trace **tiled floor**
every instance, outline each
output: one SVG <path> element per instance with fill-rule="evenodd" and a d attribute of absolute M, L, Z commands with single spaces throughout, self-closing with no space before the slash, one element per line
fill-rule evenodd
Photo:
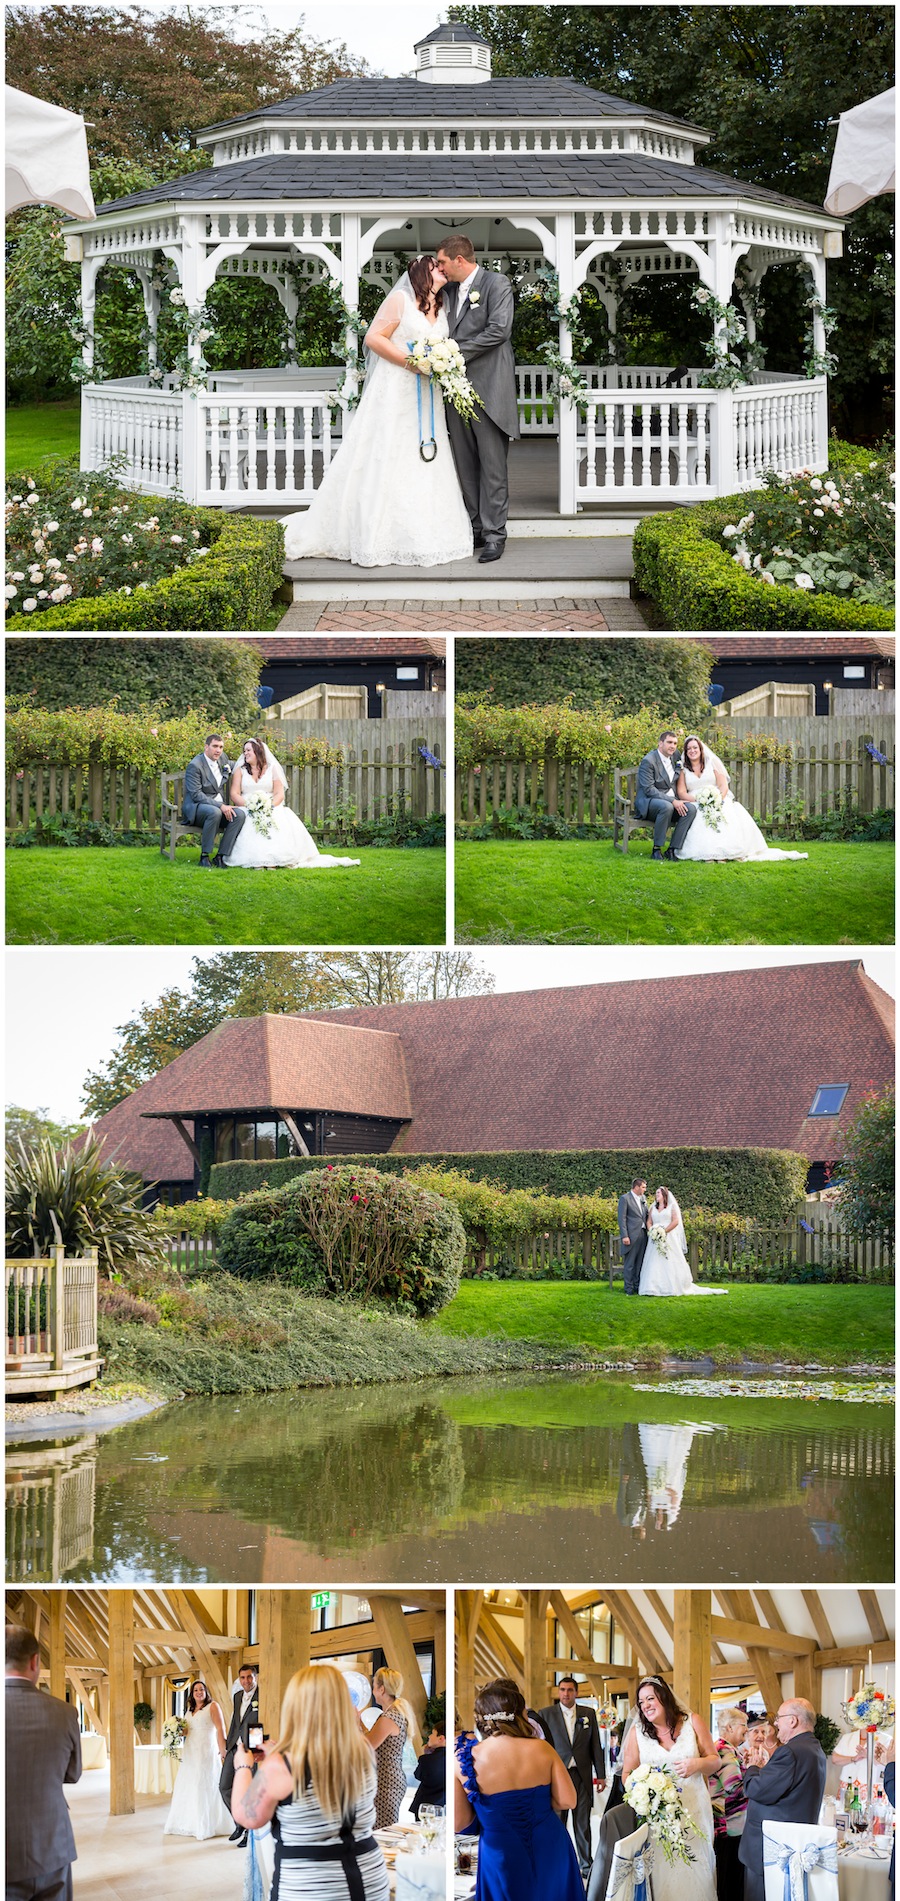
<path fill-rule="evenodd" d="M 75 1901 L 151 1901 L 184 1901 L 185 1895 L 199 1901 L 241 1901 L 246 1854 L 222 1838 L 203 1843 L 188 1838 L 163 1836 L 163 1827 L 169 1803 L 168 1796 L 136 1796 L 136 1812 L 130 1816 L 109 1816 L 109 1771 L 86 1771 L 80 1783 L 66 1790 L 79 1853 L 73 1869 Z"/>

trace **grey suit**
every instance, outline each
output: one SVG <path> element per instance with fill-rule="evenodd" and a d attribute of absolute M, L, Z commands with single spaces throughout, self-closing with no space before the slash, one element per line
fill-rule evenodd
<path fill-rule="evenodd" d="M 234 1693 L 232 1716 L 225 1743 L 226 1752 L 220 1775 L 219 1787 L 222 1798 L 230 1814 L 232 1789 L 235 1773 L 234 1757 L 239 1742 L 246 1750 L 249 1746 L 249 1733 L 251 1726 L 259 1724 L 259 1685 L 257 1681 L 249 1707 L 242 1718 L 241 1711 L 243 1692 L 240 1688 Z"/>
<path fill-rule="evenodd" d="M 78 1783 L 82 1772 L 80 1740 L 76 1710 L 43 1692 L 25 1678 L 6 1677 L 6 1901 L 68 1901 L 72 1893 L 71 1862 L 78 1856 L 69 1812 L 62 1785 Z"/>
<path fill-rule="evenodd" d="M 571 1775 L 577 1793 L 577 1803 L 573 1818 L 575 1844 L 582 1873 L 586 1873 L 592 1861 L 591 1834 L 591 1816 L 593 1804 L 592 1774 L 595 1770 L 600 1780 L 606 1780 L 607 1768 L 595 1713 L 576 1704 L 573 1740 L 570 1744 L 563 1707 L 557 1702 L 538 1711 L 537 1715 L 549 1742 L 556 1750 Z"/>
<path fill-rule="evenodd" d="M 585 1901 L 606 1901 L 614 1851 L 617 1843 L 637 1830 L 639 1825 L 636 1813 L 627 1803 L 619 1803 L 614 1808 L 607 1807 L 601 1820 L 597 1852 L 592 1863 Z"/>
<path fill-rule="evenodd" d="M 745 1869 L 744 1901 L 765 1901 L 762 1830 L 763 1821 L 813 1824 L 817 1822 L 825 1787 L 826 1757 L 812 1731 L 799 1731 L 785 1744 L 778 1747 L 763 1768 L 749 1767 L 743 1771 L 744 1788 L 748 1798 L 748 1807 L 738 1858 Z"/>
<path fill-rule="evenodd" d="M 675 785 L 683 766 L 682 758 L 677 754 L 669 761 L 674 776 L 670 780 L 663 757 L 657 748 L 644 756 L 639 765 L 635 809 L 638 818 L 652 818 L 654 822 L 653 850 L 663 850 L 670 825 L 675 825 L 670 847 L 676 856 L 696 816 L 696 805 L 691 803 L 682 817 L 674 813 Z"/>
<path fill-rule="evenodd" d="M 514 357 L 511 341 L 515 297 L 507 277 L 479 266 L 469 281 L 469 295 L 460 303 L 460 285 L 447 285 L 444 295 L 450 333 L 465 357 L 467 375 L 484 403 L 472 423 L 465 423 L 448 404 L 446 412 L 453 456 L 474 533 L 493 540 L 505 540 L 508 509 L 507 457 L 509 440 L 519 436 Z"/>
<path fill-rule="evenodd" d="M 627 1295 L 635 1295 L 639 1292 L 640 1272 L 647 1243 L 647 1230 L 646 1226 L 647 1204 L 644 1196 L 637 1201 L 633 1191 L 629 1190 L 620 1196 L 618 1202 L 618 1219 L 620 1243 L 622 1248 L 624 1290 Z"/>
<path fill-rule="evenodd" d="M 246 817 L 246 811 L 243 807 L 235 808 L 233 819 L 223 820 L 222 803 L 228 803 L 228 782 L 234 768 L 223 754 L 218 762 L 222 775 L 221 785 L 217 780 L 208 756 L 203 752 L 191 760 L 186 768 L 182 811 L 187 824 L 201 824 L 201 852 L 204 857 L 211 857 L 220 826 L 225 825 L 218 856 L 222 862 L 227 862 Z"/>

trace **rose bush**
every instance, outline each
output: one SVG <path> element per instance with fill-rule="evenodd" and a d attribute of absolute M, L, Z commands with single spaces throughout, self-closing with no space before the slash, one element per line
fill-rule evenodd
<path fill-rule="evenodd" d="M 881 456 L 848 473 L 802 474 L 788 477 L 769 472 L 753 507 L 739 519 L 724 526 L 722 534 L 736 564 L 767 586 L 780 585 L 888 606 L 894 600 L 895 474 L 887 459 Z"/>
<path fill-rule="evenodd" d="M 78 471 L 66 463 L 39 475 L 12 479 L 6 506 L 6 553 L 5 598 L 11 613 L 32 615 L 38 623 L 41 613 L 71 600 L 113 594 L 127 597 L 188 566 L 210 550 L 200 515 L 181 499 L 140 497 L 119 487 L 114 469 L 97 474 Z"/>

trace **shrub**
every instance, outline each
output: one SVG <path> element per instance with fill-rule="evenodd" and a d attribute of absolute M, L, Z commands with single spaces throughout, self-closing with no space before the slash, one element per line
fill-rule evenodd
<path fill-rule="evenodd" d="M 220 1232 L 220 1262 L 223 1270 L 243 1278 L 274 1275 L 307 1292 L 383 1302 L 427 1315 L 446 1304 L 457 1291 L 465 1246 L 463 1229 L 453 1206 L 418 1185 L 386 1175 L 373 1168 L 330 1164 L 285 1185 L 249 1196 L 224 1220 Z"/>
<path fill-rule="evenodd" d="M 569 699 L 574 707 L 589 711 L 603 703 L 623 712 L 639 712 L 647 703 L 679 706 L 682 719 L 692 722 L 708 717 L 708 687 L 712 666 L 712 654 L 698 644 L 651 638 L 636 643 L 628 639 L 595 639 L 564 638 L 538 642 L 528 639 L 458 639 L 456 643 L 456 694 L 489 701 L 494 707 L 557 704 Z"/>
<path fill-rule="evenodd" d="M 578 710 L 568 701 L 561 704 L 523 705 L 510 709 L 483 702 L 468 706 L 457 704 L 455 719 L 455 752 L 457 767 L 466 770 L 492 756 L 515 761 L 541 760 L 545 756 L 566 757 L 602 772 L 617 766 L 632 765 L 657 743 L 661 731 L 668 725 L 684 726 L 681 709 L 644 706 L 638 712 L 620 715 L 612 704 L 595 706 L 591 711 Z"/>
<path fill-rule="evenodd" d="M 149 706 L 138 712 L 121 712 L 116 702 L 90 707 L 70 706 L 62 710 L 49 710 L 13 701 L 8 704 L 6 720 L 7 764 L 13 771 L 43 764 L 76 767 L 94 763 L 129 767 L 146 776 L 185 763 L 201 749 L 212 726 L 221 734 L 230 757 L 237 753 L 244 735 L 215 713 L 201 706 L 178 716 L 164 717 Z M 284 764 L 342 763 L 343 755 L 321 738 L 299 739 L 285 750 Z"/>
<path fill-rule="evenodd" d="M 115 592 L 126 599 L 134 592 L 191 565 L 206 548 L 201 515 L 176 494 L 151 501 L 121 488 L 112 469 L 82 474 L 70 460 L 42 464 L 39 474 L 13 475 L 6 505 L 6 600 L 31 628 L 44 625 L 44 614 L 57 604 L 85 601 Z"/>
<path fill-rule="evenodd" d="M 123 1324 L 130 1323 L 141 1325 L 159 1325 L 160 1317 L 156 1307 L 150 1302 L 140 1298 L 118 1283 L 100 1281 L 98 1288 L 98 1315 L 115 1323 Z"/>
<path fill-rule="evenodd" d="M 62 710 L 76 706 L 94 707 L 115 702 L 123 712 L 140 713 L 149 706 L 168 716 L 184 716 L 196 707 L 212 707 L 228 725 L 249 729 L 259 718 L 256 695 L 262 656 L 249 646 L 222 639 L 173 638 L 163 643 L 155 639 L 114 642 L 107 639 L 74 638 L 54 640 L 19 637 L 8 641 L 6 652 L 6 690 L 12 697 L 47 709 Z"/>
<path fill-rule="evenodd" d="M 892 472 L 885 458 L 875 458 L 864 468 L 835 481 L 832 475 L 803 474 L 791 477 L 766 475 L 764 489 L 754 500 L 756 506 L 722 531 L 733 559 L 762 584 L 779 584 L 888 606 L 893 604 L 894 546 L 895 527 Z"/>
<path fill-rule="evenodd" d="M 519 1151 L 421 1155 L 398 1153 L 344 1158 L 344 1165 L 359 1168 L 376 1166 L 381 1173 L 411 1174 L 425 1167 L 507 1189 L 532 1189 L 554 1196 L 618 1196 L 637 1174 L 645 1174 L 650 1181 L 666 1181 L 684 1208 L 691 1206 L 699 1215 L 715 1208 L 767 1224 L 790 1218 L 805 1190 L 808 1161 L 796 1152 L 756 1148 L 706 1149 L 686 1147 L 604 1151 Z M 265 1185 L 272 1189 L 327 1166 L 323 1158 L 292 1157 L 273 1162 L 236 1161 L 214 1164 L 210 1176 L 210 1194 L 215 1198 L 237 1198 Z"/>
<path fill-rule="evenodd" d="M 110 1276 L 157 1270 L 164 1259 L 149 1210 L 142 1206 L 142 1182 L 121 1168 L 104 1163 L 101 1146 L 90 1135 L 77 1148 L 67 1145 L 59 1151 L 47 1140 L 28 1148 L 20 1141 L 6 1158 L 7 1253 L 12 1257 L 42 1256 L 56 1244 L 72 1252 L 97 1247 L 101 1266 Z"/>
<path fill-rule="evenodd" d="M 891 1085 L 881 1093 L 869 1095 L 857 1109 L 846 1132 L 841 1170 L 840 1212 L 843 1223 L 855 1233 L 866 1236 L 889 1233 L 893 1224 L 895 1193 L 894 1163 L 895 1149 L 895 1091 Z"/>

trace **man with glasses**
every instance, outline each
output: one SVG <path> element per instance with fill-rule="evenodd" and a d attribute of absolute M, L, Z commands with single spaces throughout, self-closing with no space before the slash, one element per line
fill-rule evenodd
<path fill-rule="evenodd" d="M 814 1734 L 815 1712 L 813 1705 L 803 1697 L 784 1699 L 774 1720 L 779 1743 L 766 1760 L 761 1749 L 757 1761 L 748 1763 L 743 1770 L 743 1783 L 749 1801 L 739 1856 L 745 1872 L 744 1901 L 765 1901 L 762 1824 L 766 1821 L 816 1825 L 825 1788 L 826 1757 Z"/>

